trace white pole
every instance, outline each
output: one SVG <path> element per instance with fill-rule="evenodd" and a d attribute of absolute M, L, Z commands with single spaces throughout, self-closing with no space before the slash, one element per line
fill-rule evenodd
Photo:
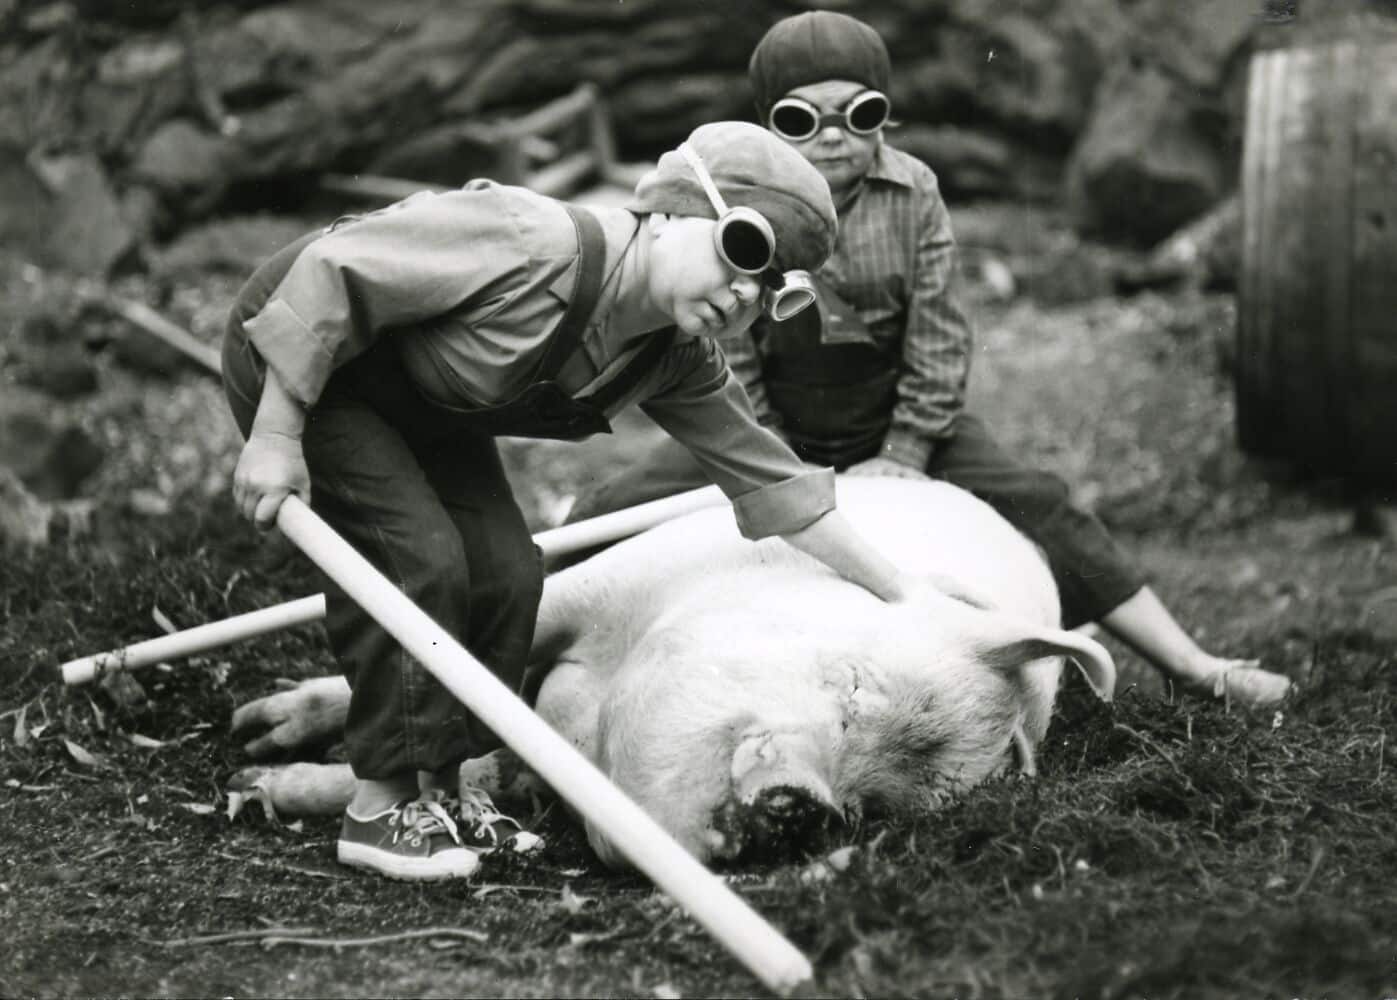
<path fill-rule="evenodd" d="M 545 558 L 564 555 L 637 534 L 657 525 L 694 511 L 727 503 L 727 499 L 718 487 L 710 485 L 541 532 L 534 536 L 534 541 L 542 550 Z"/>
<path fill-rule="evenodd" d="M 325 616 L 325 598 L 322 593 L 140 642 L 126 647 L 73 660 L 63 664 L 60 668 L 65 685 L 78 685 L 90 682 L 109 672 L 135 669 L 166 660 L 194 654 L 247 638 L 320 620 Z"/>
<path fill-rule="evenodd" d="M 277 526 L 295 544 L 556 791 L 621 850 L 628 860 L 670 895 L 770 989 L 784 995 L 811 981 L 814 971 L 805 956 L 684 849 L 570 744 L 539 718 L 528 706 L 296 497 L 290 497 L 279 508 Z"/>
<path fill-rule="evenodd" d="M 325 616 L 325 595 L 317 594 L 112 650 L 68 661 L 59 667 L 65 685 L 87 684 L 107 672 L 136 669 L 159 662 L 203 652 L 263 634 L 320 620 Z M 541 532 L 532 537 L 547 558 L 564 555 L 633 535 L 671 519 L 696 510 L 728 502 L 717 486 L 708 486 Z"/>

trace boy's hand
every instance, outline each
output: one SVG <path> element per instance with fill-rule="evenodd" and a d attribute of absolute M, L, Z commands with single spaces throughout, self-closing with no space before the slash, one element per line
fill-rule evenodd
<path fill-rule="evenodd" d="M 844 474 L 854 476 L 884 476 L 896 478 L 921 479 L 929 478 L 926 474 L 912 467 L 888 458 L 878 456 L 855 464 L 844 470 Z"/>
<path fill-rule="evenodd" d="M 919 574 L 904 574 L 901 584 L 902 595 L 898 603 L 913 604 L 930 600 L 950 598 L 983 610 L 994 610 L 993 602 L 959 580 L 939 573 L 923 573 Z"/>
<path fill-rule="evenodd" d="M 270 529 L 274 524 L 280 505 L 287 496 L 294 494 L 309 503 L 310 479 L 299 438 L 277 432 L 254 430 L 243 448 L 234 473 L 233 493 L 235 502 L 241 514 L 262 530 Z"/>

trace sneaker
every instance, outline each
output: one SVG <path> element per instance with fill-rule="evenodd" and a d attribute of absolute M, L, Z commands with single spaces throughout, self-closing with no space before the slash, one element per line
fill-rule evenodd
<path fill-rule="evenodd" d="M 416 799 L 407 800 L 371 817 L 361 818 L 346 809 L 337 846 L 337 857 L 341 864 L 368 869 L 394 879 L 435 881 L 470 877 L 480 862 L 478 853 L 463 844 L 457 826 L 445 807 L 443 797 L 438 794 L 425 794 Z"/>
<path fill-rule="evenodd" d="M 467 847 L 484 854 L 502 849 L 517 854 L 529 854 L 540 850 L 544 843 L 542 838 L 525 830 L 518 821 L 497 811 L 488 792 L 463 784 L 460 789 L 461 797 L 453 810 L 457 817 L 462 841 Z"/>
<path fill-rule="evenodd" d="M 1283 702 L 1294 690 L 1289 677 L 1260 668 L 1257 660 L 1233 660 L 1224 662 L 1212 675 L 1197 682 L 1193 688 L 1200 693 L 1207 693 L 1229 705 L 1238 705 L 1252 709 L 1273 707 Z"/>

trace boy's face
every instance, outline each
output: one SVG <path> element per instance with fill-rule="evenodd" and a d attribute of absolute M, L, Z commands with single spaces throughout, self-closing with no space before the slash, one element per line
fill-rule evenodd
<path fill-rule="evenodd" d="M 735 271 L 722 261 L 714 241 L 715 221 L 696 217 L 652 215 L 649 219 L 652 241 L 649 257 L 648 282 L 651 301 L 687 334 L 714 335 L 725 328 L 742 330 L 755 319 L 760 306 L 761 286 L 758 278 Z"/>
<path fill-rule="evenodd" d="M 812 163 L 825 179 L 836 196 L 847 191 L 860 182 L 871 166 L 882 140 L 882 129 L 867 135 L 857 135 L 840 126 L 831 124 L 822 128 L 810 139 L 799 141 L 782 138 Z M 796 88 L 784 96 L 803 100 L 815 106 L 822 113 L 841 113 L 854 98 L 869 88 L 854 81 L 826 80 Z"/>

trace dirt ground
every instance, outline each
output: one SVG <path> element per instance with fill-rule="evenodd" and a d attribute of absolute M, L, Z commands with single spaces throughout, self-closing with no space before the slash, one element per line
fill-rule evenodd
<path fill-rule="evenodd" d="M 1074 299 L 1065 255 L 1061 275 L 1039 276 L 1057 294 L 999 300 L 976 285 L 978 348 L 971 403 L 1013 451 L 1061 472 L 1137 557 L 1157 590 L 1207 647 L 1259 658 L 1298 681 L 1299 694 L 1280 711 L 1251 714 L 1164 690 L 1138 659 L 1108 638 L 1126 680 L 1114 706 L 1102 706 L 1071 676 L 1034 779 L 992 781 L 933 817 L 869 823 L 813 856 L 730 871 L 732 885 L 813 959 L 819 996 L 1301 997 L 1397 996 L 1397 782 L 1387 746 L 1397 735 L 1397 575 L 1390 542 L 1355 534 L 1346 490 L 1243 458 L 1235 448 L 1230 384 L 1220 361 L 1235 318 L 1230 295 L 1188 292 Z M 97 355 L 102 393 L 69 404 L 110 456 L 85 491 L 102 501 L 94 535 L 0 561 L 0 995 L 545 996 L 760 995 L 760 985 L 642 878 L 605 872 L 557 806 L 532 817 L 551 845 L 536 861 L 490 859 L 471 884 L 423 887 L 379 882 L 335 866 L 332 821 L 276 826 L 253 812 L 227 820 L 223 781 L 248 759 L 226 733 L 230 710 L 276 684 L 331 669 L 319 630 L 292 631 L 139 673 L 138 687 L 65 689 L 52 672 L 62 660 L 158 633 L 156 609 L 180 628 L 314 592 L 308 567 L 284 544 L 236 521 L 225 488 L 238 443 L 213 379 L 188 369 L 163 379 L 124 368 L 107 350 Z M 579 446 L 508 444 L 518 494 L 536 528 L 558 519 L 580 483 L 627 459 L 625 440 Z M 202 337 L 213 338 L 238 278 L 208 267 L 174 272 L 163 308 Z M 963 239 L 995 246 L 1020 274 L 1043 237 L 1012 211 L 961 212 Z M 61 279 L 0 257 L 0 325 L 7 330 L 66 291 Z"/>

